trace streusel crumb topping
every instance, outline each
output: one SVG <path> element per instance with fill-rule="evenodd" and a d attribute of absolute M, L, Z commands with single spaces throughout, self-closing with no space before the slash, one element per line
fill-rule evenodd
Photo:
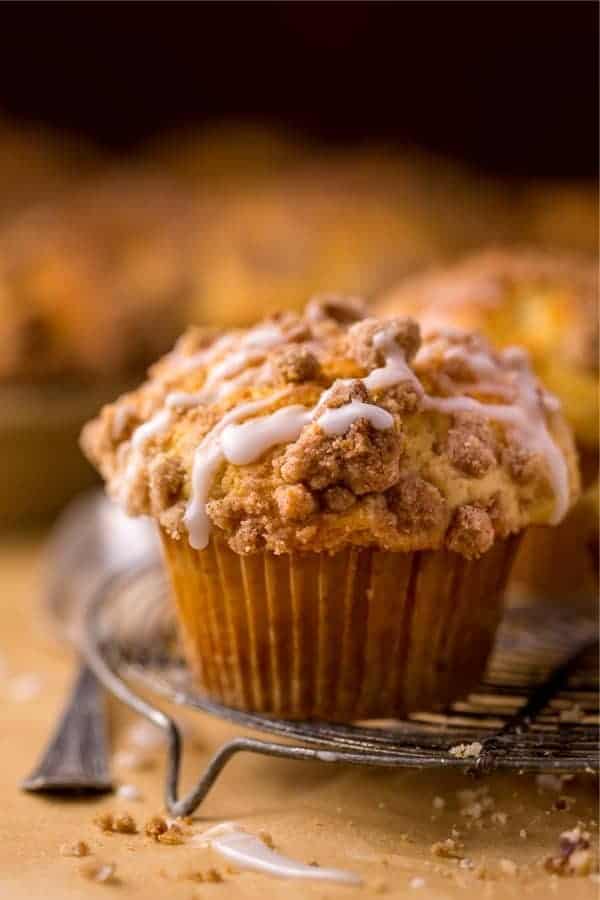
<path fill-rule="evenodd" d="M 303 315 L 285 312 L 247 330 L 217 334 L 195 327 L 184 334 L 171 353 L 154 365 L 145 384 L 107 407 L 83 430 L 82 447 L 104 476 L 110 493 L 132 515 L 152 515 L 170 536 L 188 541 L 199 550 L 208 543 L 212 527 L 223 530 L 233 551 L 245 554 L 267 549 L 276 553 L 335 550 L 350 544 L 405 551 L 446 547 L 470 559 L 484 554 L 494 542 L 533 524 L 560 521 L 579 492 L 578 474 L 571 435 L 555 398 L 543 389 L 532 374 L 525 354 L 513 348 L 496 353 L 481 336 L 457 331 L 432 333 L 423 341 L 416 321 L 404 318 L 377 320 L 357 300 L 328 297 L 310 302 Z"/>

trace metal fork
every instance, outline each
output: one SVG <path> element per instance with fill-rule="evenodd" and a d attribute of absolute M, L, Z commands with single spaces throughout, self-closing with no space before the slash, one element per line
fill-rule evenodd
<path fill-rule="evenodd" d="M 85 601 L 100 580 L 142 558 L 157 556 L 157 546 L 155 536 L 146 523 L 128 519 L 98 491 L 74 501 L 63 514 L 55 526 L 48 545 L 48 576 L 46 588 L 46 604 L 53 623 L 63 638 L 67 637 L 74 645 L 78 645 L 78 619 Z M 54 732 L 36 767 L 20 786 L 30 792 L 70 794 L 108 792 L 113 788 L 109 767 L 109 751 L 104 693 L 95 675 L 85 662 L 81 661 L 74 685 Z M 137 624 L 152 622 L 152 610 L 138 609 L 136 621 L 123 622 L 125 628 L 142 639 L 149 640 L 148 631 Z M 122 626 L 114 622 L 109 624 L 109 629 Z"/>

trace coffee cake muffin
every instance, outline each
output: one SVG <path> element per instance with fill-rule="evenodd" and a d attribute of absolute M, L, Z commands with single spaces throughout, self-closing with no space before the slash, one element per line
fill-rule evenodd
<path fill-rule="evenodd" d="M 519 351 L 494 352 L 483 338 L 465 333 L 422 339 L 417 322 L 403 317 L 385 321 L 369 316 L 361 301 L 326 298 L 310 302 L 302 315 L 286 312 L 251 328 L 216 335 L 192 328 L 151 371 L 147 382 L 105 409 L 83 430 L 82 447 L 107 481 L 108 492 L 132 515 L 152 515 L 159 525 L 188 658 L 205 692 L 228 705 L 286 716 L 348 720 L 407 714 L 417 709 L 441 708 L 473 687 L 483 672 L 501 612 L 502 589 L 520 536 L 531 523 L 559 523 L 578 495 L 578 475 L 571 434 L 554 397 L 542 389 Z"/>
<path fill-rule="evenodd" d="M 481 331 L 498 347 L 520 344 L 529 352 L 534 369 L 546 387 L 556 394 L 574 431 L 584 483 L 593 484 L 598 477 L 598 283 L 596 266 L 588 258 L 555 256 L 532 250 L 483 252 L 453 266 L 405 281 L 381 300 L 377 307 L 382 315 L 416 315 L 427 334 L 441 329 L 464 328 Z M 581 536 L 598 527 L 584 510 L 571 516 L 557 529 L 532 532 L 524 543 L 514 570 L 520 589 L 526 586 L 534 593 L 561 598 L 597 595 L 597 582 L 589 578 L 570 577 L 567 594 L 563 568 L 565 559 L 560 547 L 572 546 L 578 535 L 572 531 L 585 523 Z"/>
<path fill-rule="evenodd" d="M 147 365 L 170 346 L 185 325 L 184 300 L 188 295 L 181 235 L 183 202 L 178 192 L 162 180 L 121 171 L 73 191 L 59 203 L 35 207 L 11 220 L 0 231 L 0 449 L 5 467 L 0 498 L 0 525 L 12 524 L 55 512 L 75 490 L 91 482 L 94 473 L 79 454 L 77 438 L 82 425 L 99 405 L 139 381 Z"/>

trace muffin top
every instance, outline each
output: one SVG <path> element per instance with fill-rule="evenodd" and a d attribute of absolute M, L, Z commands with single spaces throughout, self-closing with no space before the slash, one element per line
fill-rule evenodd
<path fill-rule="evenodd" d="M 360 300 L 327 298 L 311 301 L 302 315 L 287 312 L 251 328 L 217 335 L 197 328 L 187 331 L 172 351 L 151 369 L 148 382 L 107 407 L 83 430 L 82 447 L 106 478 L 110 494 L 132 514 L 151 514 L 172 537 L 186 539 L 197 549 L 206 546 L 213 526 L 222 530 L 233 550 L 244 555 L 264 548 L 276 552 L 335 550 L 349 544 L 405 551 L 445 547 L 471 558 L 480 556 L 495 542 L 533 523 L 556 523 L 564 516 L 578 492 L 578 474 L 570 433 L 555 398 L 542 389 L 529 368 L 526 354 L 515 348 L 496 353 L 481 336 L 460 332 L 433 334 L 423 342 L 417 322 L 404 317 L 385 321 L 368 315 Z"/>
<path fill-rule="evenodd" d="M 0 382 L 23 383 L 51 379 L 138 376 L 152 360 L 169 348 L 186 323 L 182 307 L 188 295 L 183 233 L 186 205 L 170 181 L 156 177 L 125 171 L 115 172 L 73 190 L 58 203 L 31 208 L 10 221 L 0 231 Z"/>
<path fill-rule="evenodd" d="M 482 331 L 494 344 L 503 347 L 514 343 L 525 347 L 531 355 L 534 368 L 546 386 L 557 394 L 580 442 L 594 447 L 598 441 L 597 389 L 598 365 L 598 286 L 596 265 L 586 257 L 556 256 L 529 250 L 495 250 L 481 253 L 449 267 L 406 280 L 382 298 L 377 308 L 381 315 L 413 315 L 418 318 L 425 333 L 441 327 L 457 327 Z"/>

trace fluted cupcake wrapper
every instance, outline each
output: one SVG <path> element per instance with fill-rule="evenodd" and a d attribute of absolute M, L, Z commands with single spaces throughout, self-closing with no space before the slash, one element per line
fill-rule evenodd
<path fill-rule="evenodd" d="M 414 711 L 441 708 L 473 687 L 483 674 L 501 614 L 503 592 L 517 540 L 499 541 L 479 560 L 469 561 L 450 551 L 390 552 L 353 546 L 333 555 L 313 553 L 275 555 L 267 551 L 243 557 L 233 552 L 217 531 L 204 551 L 195 551 L 186 540 L 175 541 L 163 533 L 162 538 L 187 656 L 203 690 L 211 697 L 233 707 L 286 717 L 346 720 L 400 716 Z"/>

